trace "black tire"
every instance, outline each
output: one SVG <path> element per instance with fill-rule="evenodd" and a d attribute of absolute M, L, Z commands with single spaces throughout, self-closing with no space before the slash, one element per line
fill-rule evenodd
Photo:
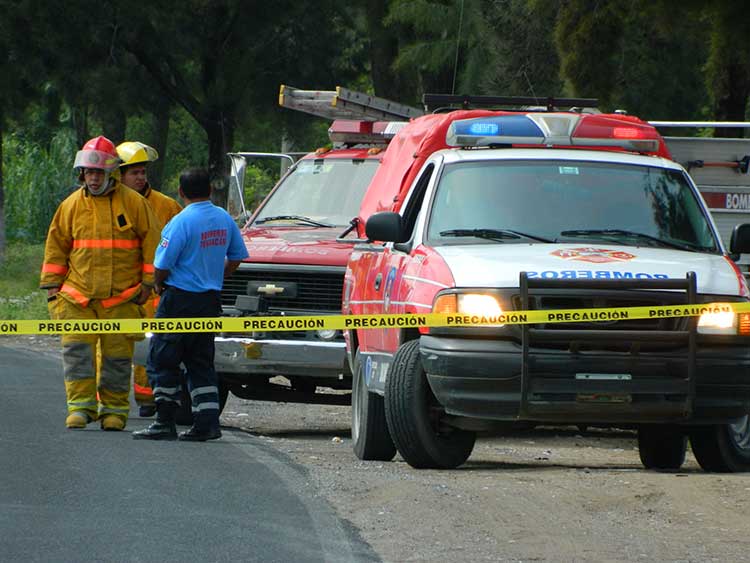
<path fill-rule="evenodd" d="M 746 416 L 730 424 L 711 425 L 693 428 L 690 433 L 690 440 L 693 453 L 702 469 L 709 472 L 729 473 L 750 471 L 750 416 Z"/>
<path fill-rule="evenodd" d="M 183 385 L 181 395 L 181 404 L 175 414 L 175 421 L 177 425 L 191 426 L 193 423 L 192 404 L 190 395 L 185 385 Z M 219 376 L 219 383 L 218 387 L 219 391 L 219 415 L 223 412 L 225 406 L 228 398 L 228 389 Z"/>
<path fill-rule="evenodd" d="M 474 447 L 476 435 L 472 432 L 453 428 L 440 428 L 440 416 L 444 411 L 437 401 L 429 385 L 419 357 L 419 340 L 414 340 L 402 344 L 397 351 L 386 381 L 385 392 L 385 413 L 390 433 L 398 451 L 407 463 L 414 468 L 427 468 L 450 469 L 460 466 L 468 459 Z"/>
<path fill-rule="evenodd" d="M 641 461 L 646 469 L 665 470 L 678 470 L 685 462 L 687 446 L 687 436 L 679 427 L 664 425 L 653 426 L 649 425 L 638 428 L 638 448 Z"/>
<path fill-rule="evenodd" d="M 386 421 L 383 398 L 376 394 L 369 392 L 364 379 L 364 371 L 359 353 L 356 354 L 355 361 L 355 373 L 353 378 L 351 431 L 354 453 L 360 460 L 391 461 L 395 455 L 396 449 L 389 433 Z"/>

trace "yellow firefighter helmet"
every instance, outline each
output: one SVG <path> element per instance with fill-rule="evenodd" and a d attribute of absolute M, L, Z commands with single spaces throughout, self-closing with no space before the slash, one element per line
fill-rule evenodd
<path fill-rule="evenodd" d="M 126 141 L 117 146 L 117 152 L 122 162 L 119 167 L 123 168 L 135 164 L 152 162 L 158 160 L 158 152 L 152 147 L 143 143 L 134 141 Z"/>

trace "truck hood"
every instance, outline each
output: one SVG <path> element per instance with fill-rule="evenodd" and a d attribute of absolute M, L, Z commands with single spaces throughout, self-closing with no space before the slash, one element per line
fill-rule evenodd
<path fill-rule="evenodd" d="M 352 251 L 353 243 L 339 243 L 335 240 L 343 231 L 345 227 L 326 228 L 304 227 L 249 227 L 242 231 L 243 240 L 250 256 L 244 262 L 262 263 L 339 266 L 345 266 Z"/>
<path fill-rule="evenodd" d="M 445 261 L 454 276 L 456 287 L 519 287 L 519 272 L 526 271 L 530 277 L 550 279 L 653 279 L 684 278 L 689 270 L 697 274 L 698 292 L 708 294 L 741 295 L 742 289 L 740 279 L 731 264 L 723 256 L 658 248 L 625 246 L 605 244 L 599 245 L 575 244 L 507 244 L 440 245 L 433 248 Z"/>

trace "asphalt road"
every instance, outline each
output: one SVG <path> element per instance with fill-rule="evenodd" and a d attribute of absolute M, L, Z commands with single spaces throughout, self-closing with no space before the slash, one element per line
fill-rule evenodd
<path fill-rule="evenodd" d="M 42 352 L 6 347 L 0 339 L 0 560 L 7 561 L 262 561 L 266 562 L 371 561 L 378 558 L 352 527 L 340 520 L 315 489 L 305 470 L 249 434 L 225 429 L 222 440 L 204 443 L 134 441 L 129 432 L 102 432 L 96 422 L 76 432 L 65 428 L 65 396 L 59 358 Z M 132 411 L 127 431 L 143 428 L 150 421 L 133 417 Z"/>

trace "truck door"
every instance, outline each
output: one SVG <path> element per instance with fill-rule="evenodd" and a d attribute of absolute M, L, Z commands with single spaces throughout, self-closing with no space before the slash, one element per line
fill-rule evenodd
<path fill-rule="evenodd" d="M 372 287 L 377 289 L 373 296 L 373 302 L 377 302 L 381 313 L 401 314 L 413 311 L 409 306 L 407 299 L 411 292 L 413 282 L 403 276 L 408 269 L 413 258 L 414 232 L 427 189 L 435 170 L 435 163 L 429 163 L 421 173 L 407 197 L 401 211 L 405 231 L 409 236 L 409 242 L 400 244 L 388 243 L 378 259 L 375 269 L 377 283 Z M 400 344 L 402 329 L 395 327 L 370 331 L 378 334 L 373 341 L 379 351 L 393 355 Z"/>

